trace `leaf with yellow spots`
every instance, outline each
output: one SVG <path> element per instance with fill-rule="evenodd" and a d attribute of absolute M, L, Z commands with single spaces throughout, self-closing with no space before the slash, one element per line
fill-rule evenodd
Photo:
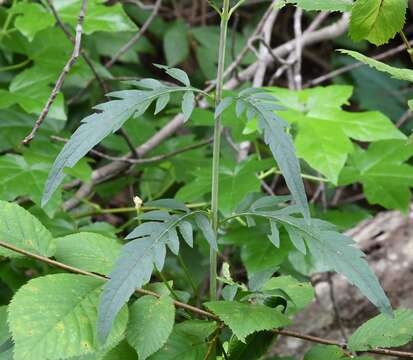
<path fill-rule="evenodd" d="M 70 358 L 92 353 L 115 346 L 123 338 L 128 319 L 128 312 L 126 308 L 122 309 L 115 322 L 107 342 L 103 345 L 98 342 L 96 329 L 97 307 L 103 284 L 100 280 L 80 275 L 68 274 L 55 274 L 33 279 L 19 289 L 13 298 L 8 310 L 8 320 L 15 345 L 14 360 L 35 360 L 44 359 L 53 360 Z"/>
<path fill-rule="evenodd" d="M 366 322 L 356 330 L 356 332 L 350 337 L 348 345 L 351 351 L 362 351 L 372 349 L 379 347 L 385 348 L 394 347 L 398 347 L 406 344 L 412 340 L 413 336 L 413 310 L 407 309 L 399 309 L 394 312 L 394 318 L 392 319 L 381 314 Z"/>
<path fill-rule="evenodd" d="M 55 250 L 55 247 L 51 233 L 46 229 L 42 223 L 29 212 L 22 207 L 16 204 L 4 201 L 0 201 L 0 240 L 25 250 L 41 255 L 49 257 L 53 255 Z M 23 257 L 21 255 L 6 249 L 2 248 L 0 250 L 0 255 L 8 257 Z"/>
<path fill-rule="evenodd" d="M 85 270 L 102 274 L 107 274 L 111 271 L 120 252 L 121 246 L 116 239 L 106 237 L 100 234 L 85 232 L 81 232 L 79 233 L 73 234 L 56 239 L 56 252 L 55 256 L 57 260 L 66 264 Z"/>
<path fill-rule="evenodd" d="M 208 352 L 209 344 L 207 339 L 217 328 L 217 324 L 214 322 L 198 320 L 188 320 L 175 325 L 173 330 L 166 344 L 160 350 L 150 357 L 150 360 L 205 360 Z"/>
<path fill-rule="evenodd" d="M 172 331 L 175 319 L 175 308 L 172 299 L 168 296 L 164 296 L 158 299 L 152 296 L 143 296 L 134 303 L 130 309 L 130 319 L 127 331 L 127 339 L 130 345 L 138 352 L 140 360 L 144 360 L 157 351 L 165 344 Z"/>

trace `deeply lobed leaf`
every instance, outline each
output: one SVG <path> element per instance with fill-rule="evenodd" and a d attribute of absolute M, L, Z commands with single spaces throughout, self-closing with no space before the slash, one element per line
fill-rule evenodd
<path fill-rule="evenodd" d="M 119 257 L 113 270 L 109 275 L 110 279 L 104 289 L 99 307 L 98 326 L 98 333 L 102 340 L 106 339 L 110 331 L 113 322 L 118 312 L 127 301 L 136 289 L 141 287 L 149 282 L 151 276 L 155 266 L 157 270 L 161 271 L 164 265 L 166 253 L 166 245 L 170 248 L 173 253 L 177 254 L 179 250 L 179 239 L 176 231 L 176 227 L 184 222 L 189 217 L 195 213 L 186 213 L 180 216 L 172 215 L 164 222 L 157 222 L 153 221 L 144 223 L 139 226 L 128 235 L 127 239 L 136 239 L 123 246 Z"/>
<path fill-rule="evenodd" d="M 165 106 L 165 102 L 169 99 L 168 94 L 175 92 L 185 92 L 185 97 L 183 103 L 183 108 L 186 120 L 190 117 L 194 107 L 194 96 L 193 91 L 200 91 L 190 86 L 188 77 L 182 70 L 161 66 L 169 75 L 185 83 L 185 86 L 166 86 L 156 80 L 150 79 L 145 79 L 134 83 L 145 90 L 127 90 L 110 93 L 108 95 L 118 99 L 95 106 L 95 109 L 99 111 L 83 119 L 81 125 L 73 134 L 56 159 L 51 170 L 43 192 L 42 205 L 46 204 L 64 179 L 64 168 L 71 168 L 95 146 L 109 135 L 119 130 L 126 121 L 133 116 L 137 117 L 141 116 L 154 101 L 158 99 L 161 103 L 156 105 L 155 112 L 159 111 Z"/>
<path fill-rule="evenodd" d="M 274 99 L 270 94 L 266 93 L 259 89 L 252 89 L 247 92 L 245 91 L 240 93 L 240 101 L 246 103 L 247 113 L 249 120 L 256 116 L 260 127 L 264 134 L 264 140 L 269 147 L 280 169 L 283 174 L 288 187 L 294 199 L 297 203 L 305 219 L 310 220 L 310 215 L 305 191 L 301 176 L 299 162 L 295 154 L 295 150 L 291 136 L 285 132 L 286 124 L 278 115 L 273 112 L 276 110 L 281 110 L 279 106 L 273 104 Z"/>

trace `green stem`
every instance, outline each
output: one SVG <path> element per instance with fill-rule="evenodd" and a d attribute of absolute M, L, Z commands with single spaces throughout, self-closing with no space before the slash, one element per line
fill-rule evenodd
<path fill-rule="evenodd" d="M 221 117 L 219 117 L 215 120 L 213 146 L 213 155 L 211 199 L 212 225 L 215 235 L 218 236 L 218 228 L 219 224 L 218 219 L 219 182 L 220 153 L 221 133 Z M 229 17 L 229 4 L 230 0 L 224 0 L 221 16 L 220 32 L 219 53 L 217 73 L 215 107 L 219 104 L 222 98 L 223 79 L 225 60 L 226 41 Z M 217 253 L 211 246 L 210 251 L 210 297 L 211 301 L 216 300 L 217 294 Z"/>
<path fill-rule="evenodd" d="M 5 35 L 7 31 L 13 16 L 13 13 L 9 10 L 5 21 L 3 25 L 3 27 L 0 32 L 0 41 L 4 35 Z M 11 7 L 12 9 L 15 4 L 16 0 L 13 0 L 12 3 Z"/>
<path fill-rule="evenodd" d="M 158 271 L 158 275 L 163 283 L 167 288 L 171 294 L 174 299 L 178 301 L 179 301 L 179 298 L 167 280 L 161 271 Z"/>
<path fill-rule="evenodd" d="M 413 56 L 412 49 L 410 43 L 402 30 L 400 31 L 400 35 L 405 45 L 406 49 L 407 52 L 409 56 L 412 63 L 413 63 Z"/>
<path fill-rule="evenodd" d="M 282 172 L 276 168 L 272 168 L 264 172 L 263 172 L 257 177 L 261 180 L 263 180 L 269 176 L 274 175 L 272 174 L 282 175 Z M 320 177 L 306 174 L 301 173 L 301 177 L 304 179 L 320 182 L 326 183 L 330 181 L 329 180 L 325 178 Z"/>
<path fill-rule="evenodd" d="M 11 65 L 10 66 L 0 67 L 0 72 L 4 72 L 18 69 L 23 67 L 30 63 L 31 60 L 30 59 L 26 59 L 26 60 L 20 63 Z"/>
<path fill-rule="evenodd" d="M 76 219 L 92 216 L 97 215 L 109 214 L 126 213 L 131 213 L 136 212 L 136 208 L 134 207 L 113 208 L 107 209 L 102 209 L 98 207 L 94 210 L 85 212 L 77 214 L 73 216 Z M 186 204 L 187 207 L 191 209 L 201 208 L 205 207 L 209 204 L 205 202 L 199 202 L 201 203 Z M 139 212 L 143 212 L 155 210 L 159 210 L 161 208 L 157 207 L 141 207 Z"/>
<path fill-rule="evenodd" d="M 187 266 L 186 265 L 181 255 L 179 253 L 177 257 L 180 264 L 189 283 L 193 291 L 196 298 L 198 298 L 198 290 L 196 285 L 195 284 Z"/>
<path fill-rule="evenodd" d="M 229 16 L 231 16 L 237 9 L 239 7 L 247 0 L 239 0 L 238 3 L 235 4 L 231 9 L 229 13 Z"/>

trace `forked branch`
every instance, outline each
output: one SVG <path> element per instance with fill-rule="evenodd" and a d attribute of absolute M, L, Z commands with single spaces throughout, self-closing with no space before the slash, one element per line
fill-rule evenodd
<path fill-rule="evenodd" d="M 77 60 L 80 54 L 82 34 L 83 30 L 83 24 L 86 12 L 87 4 L 87 0 L 82 0 L 81 10 L 80 11 L 76 28 L 76 33 L 75 37 L 74 48 L 71 56 L 66 64 L 63 69 L 57 80 L 46 104 L 43 109 L 36 121 L 30 133 L 23 139 L 22 143 L 25 145 L 29 144 L 30 142 L 35 136 L 37 132 L 46 118 L 62 87 L 65 79 L 71 69 Z"/>

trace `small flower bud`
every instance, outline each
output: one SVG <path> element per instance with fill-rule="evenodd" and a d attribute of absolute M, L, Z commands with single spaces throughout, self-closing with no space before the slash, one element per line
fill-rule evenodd
<path fill-rule="evenodd" d="M 135 196 L 133 199 L 135 206 L 136 210 L 139 210 L 142 206 L 143 202 L 141 198 L 139 196 Z"/>

